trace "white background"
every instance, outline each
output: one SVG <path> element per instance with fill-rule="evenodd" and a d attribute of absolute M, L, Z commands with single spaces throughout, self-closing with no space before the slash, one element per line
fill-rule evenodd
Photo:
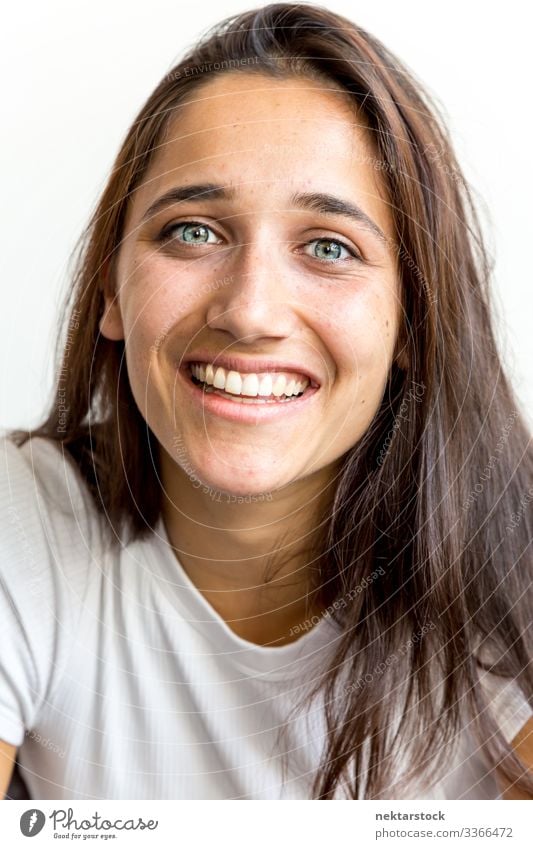
<path fill-rule="evenodd" d="M 239 0 L 180 2 L 173 0 L 28 0 L 4 7 L 0 48 L 3 129 L 2 176 L 2 309 L 0 313 L 0 428 L 32 426 L 40 421 L 51 387 L 57 312 L 68 283 L 68 257 L 99 196 L 126 130 L 152 89 L 207 27 L 235 12 L 253 8 L 256 4 Z M 526 4 L 450 0 L 440 4 L 419 0 L 328 0 L 322 4 L 367 28 L 405 61 L 443 107 L 461 163 L 479 201 L 491 254 L 496 258 L 495 291 L 501 351 L 526 415 L 533 421 L 533 332 L 533 308 L 531 202 L 533 182 L 531 172 L 531 48 Z"/>

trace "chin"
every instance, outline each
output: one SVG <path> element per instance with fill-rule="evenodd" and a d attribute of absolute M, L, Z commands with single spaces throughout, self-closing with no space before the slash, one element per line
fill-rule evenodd
<path fill-rule="evenodd" d="M 237 469 L 232 470 L 222 464 L 223 468 L 215 470 L 212 465 L 209 469 L 205 469 L 200 466 L 195 467 L 195 475 L 191 474 L 189 468 L 189 475 L 192 485 L 198 490 L 203 492 L 211 498 L 229 503 L 237 499 L 244 503 L 244 501 L 251 501 L 272 500 L 272 492 L 284 484 L 274 478 L 272 474 L 261 474 L 260 470 L 255 470 L 248 475 Z"/>

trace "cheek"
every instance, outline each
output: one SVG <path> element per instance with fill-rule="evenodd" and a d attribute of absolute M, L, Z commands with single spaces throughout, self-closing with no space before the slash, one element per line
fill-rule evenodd
<path fill-rule="evenodd" d="M 139 407 L 144 412 L 147 404 L 159 394 L 161 379 L 159 368 L 160 352 L 164 348 L 168 335 L 180 317 L 177 312 L 176 303 L 171 301 L 163 288 L 151 291 L 148 285 L 132 285 L 124 295 L 122 308 L 125 336 L 126 360 L 128 375 L 134 396 Z"/>
<path fill-rule="evenodd" d="M 370 426 L 382 402 L 394 354 L 397 313 L 394 300 L 387 297 L 387 293 L 365 290 L 337 302 L 330 298 L 322 326 L 322 339 L 327 346 L 335 365 L 333 388 L 328 405 L 329 426 L 328 433 L 335 453 L 347 451 L 362 438 Z"/>
<path fill-rule="evenodd" d="M 179 322 L 184 309 L 177 279 L 172 281 L 168 265 L 159 258 L 151 257 L 144 261 L 137 259 L 125 285 L 121 291 L 120 301 L 126 339 L 126 349 L 131 348 L 132 359 L 141 366 L 148 366 L 154 352 L 158 352 L 163 346 L 168 334 L 174 325 Z"/>
<path fill-rule="evenodd" d="M 154 355 L 162 345 L 166 334 L 166 317 L 165 312 L 151 309 L 145 307 L 141 312 L 137 313 L 135 320 L 127 323 L 125 328 L 126 334 L 126 355 L 129 367 L 137 374 L 147 375 Z"/>
<path fill-rule="evenodd" d="M 361 289 L 357 292 L 348 292 L 346 286 L 343 293 L 333 293 L 327 300 L 322 319 L 322 336 L 337 366 L 337 378 L 353 379 L 355 374 L 360 379 L 386 377 L 392 361 L 397 331 L 397 305 L 392 294 L 384 286 L 382 291 L 369 288 Z"/>
<path fill-rule="evenodd" d="M 193 336 L 198 330 L 198 316 L 205 308 L 213 273 L 213 268 L 205 279 L 195 269 L 179 270 L 175 262 L 149 253 L 145 259 L 140 251 L 133 265 L 133 269 L 121 295 L 121 308 L 125 331 L 128 335 L 132 347 L 145 366 L 150 360 L 152 354 L 163 350 L 169 334 L 179 328 L 181 334 Z"/>

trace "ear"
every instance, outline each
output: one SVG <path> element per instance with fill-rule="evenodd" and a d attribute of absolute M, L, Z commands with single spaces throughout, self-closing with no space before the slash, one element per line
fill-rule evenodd
<path fill-rule="evenodd" d="M 119 341 L 124 339 L 124 332 L 120 310 L 118 295 L 115 294 L 112 277 L 110 261 L 106 260 L 102 269 L 103 290 L 105 306 L 104 304 L 104 311 L 99 323 L 99 328 L 102 335 L 110 341 Z"/>

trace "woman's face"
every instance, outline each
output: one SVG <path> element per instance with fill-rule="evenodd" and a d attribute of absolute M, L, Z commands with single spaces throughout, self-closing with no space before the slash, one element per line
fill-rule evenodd
<path fill-rule="evenodd" d="M 109 299 L 100 330 L 110 339 L 125 339 L 127 368 L 133 394 L 143 416 L 173 462 L 210 487 L 238 495 L 270 492 L 315 473 L 328 480 L 341 456 L 364 435 L 380 403 L 394 356 L 401 312 L 392 219 L 367 135 L 344 97 L 311 80 L 221 74 L 191 94 L 190 103 L 180 108 L 143 181 L 130 203 L 116 270 L 117 299 Z M 184 187 L 199 187 L 186 199 Z M 291 388 L 301 396 L 287 396 Z M 206 393 L 201 380 L 211 384 Z"/>

